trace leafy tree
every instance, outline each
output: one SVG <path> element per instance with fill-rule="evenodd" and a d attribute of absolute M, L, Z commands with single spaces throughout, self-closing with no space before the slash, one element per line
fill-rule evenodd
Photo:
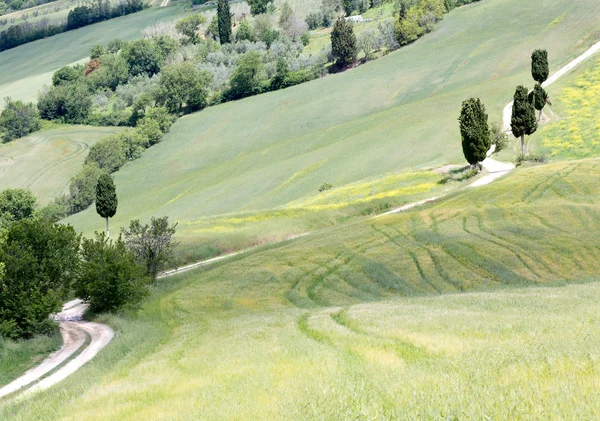
<path fill-rule="evenodd" d="M 107 53 L 107 52 L 104 46 L 100 44 L 99 44 L 92 46 L 90 56 L 91 59 L 98 59 L 103 55 Z"/>
<path fill-rule="evenodd" d="M 153 40 L 155 45 L 159 51 L 163 62 L 171 56 L 175 52 L 180 48 L 180 42 L 176 39 L 170 36 L 164 34 L 156 36 Z"/>
<path fill-rule="evenodd" d="M 513 135 L 517 138 L 521 137 L 521 153 L 525 155 L 525 148 L 524 139 L 525 135 L 532 135 L 537 129 L 537 123 L 534 105 L 529 101 L 527 88 L 523 86 L 518 86 L 515 92 L 512 110 L 511 127 Z"/>
<path fill-rule="evenodd" d="M 107 51 L 110 53 L 115 54 L 119 52 L 122 48 L 124 46 L 125 42 L 118 38 L 115 38 L 108 43 L 107 47 Z"/>
<path fill-rule="evenodd" d="M 142 140 L 142 146 L 146 148 L 150 147 L 160 142 L 164 133 L 161 130 L 158 122 L 147 117 L 145 117 L 139 121 L 137 126 L 136 131 Z"/>
<path fill-rule="evenodd" d="M 118 310 L 128 305 L 133 305 L 139 302 L 148 292 L 147 288 L 148 280 L 144 275 L 144 269 L 136 261 L 135 255 L 126 249 L 121 237 L 114 243 L 103 233 L 96 233 L 96 239 L 83 239 L 81 246 L 81 256 L 82 260 L 80 274 L 74 285 L 74 292 L 90 305 L 90 309 L 95 312 L 105 312 Z"/>
<path fill-rule="evenodd" d="M 88 155 L 85 160 L 85 164 L 96 163 L 100 169 L 102 169 L 109 173 L 112 173 L 120 169 L 127 162 L 126 153 L 126 146 L 117 134 L 103 139 L 91 147 L 90 147 Z"/>
<path fill-rule="evenodd" d="M 176 30 L 186 37 L 188 42 L 192 44 L 196 44 L 200 42 L 199 31 L 200 26 L 206 22 L 205 16 L 201 14 L 193 14 L 182 19 L 176 23 Z"/>
<path fill-rule="evenodd" d="M 89 25 L 95 21 L 95 14 L 94 10 L 90 7 L 86 6 L 78 6 L 70 11 L 67 18 L 67 24 L 66 26 L 68 30 L 72 30 Z"/>
<path fill-rule="evenodd" d="M 217 40 L 219 35 L 218 20 L 218 15 L 214 15 L 212 20 L 207 29 L 205 32 L 205 36 L 208 38 L 212 38 L 213 40 Z"/>
<path fill-rule="evenodd" d="M 363 30 L 358 37 L 357 44 L 358 42 L 358 49 L 363 51 L 365 55 L 364 61 L 367 61 L 371 53 L 381 48 L 381 41 L 376 30 L 373 28 L 368 28 Z"/>
<path fill-rule="evenodd" d="M 342 67 L 351 64 L 356 60 L 357 50 L 357 42 L 352 23 L 347 21 L 343 18 L 339 18 L 335 24 L 331 36 L 332 54 L 338 66 Z"/>
<path fill-rule="evenodd" d="M 237 31 L 236 36 L 236 41 L 240 42 L 241 41 L 248 40 L 246 41 L 254 42 L 255 38 L 252 28 L 249 23 L 248 20 L 244 19 L 240 24 Z"/>
<path fill-rule="evenodd" d="M 169 114 L 167 109 L 163 107 L 151 107 L 145 112 L 145 117 L 156 122 L 157 122 L 159 128 L 162 133 L 167 133 L 172 125 L 174 121 L 173 117 Z"/>
<path fill-rule="evenodd" d="M 69 83 L 74 82 L 83 78 L 83 72 L 79 70 L 74 67 L 68 66 L 64 66 L 58 70 L 53 74 L 52 81 L 53 86 L 57 86 Z"/>
<path fill-rule="evenodd" d="M 532 62 L 531 71 L 533 79 L 540 85 L 544 83 L 547 79 L 549 75 L 549 69 L 548 54 L 546 50 L 535 50 L 532 55 Z"/>
<path fill-rule="evenodd" d="M 100 59 L 100 67 L 93 72 L 89 77 L 90 82 L 94 85 L 96 89 L 107 88 L 114 91 L 119 85 L 126 83 L 129 77 L 129 68 L 127 63 L 121 55 L 109 54 L 104 54 Z"/>
<path fill-rule="evenodd" d="M 207 71 L 201 71 L 190 62 L 183 62 L 166 66 L 160 74 L 159 87 L 156 96 L 156 101 L 158 105 L 163 106 L 171 113 L 180 113 L 185 105 L 192 111 L 198 110 L 203 108 L 207 105 L 208 89 L 212 81 L 212 77 Z"/>
<path fill-rule="evenodd" d="M 150 224 L 143 225 L 137 220 L 131 221 L 128 229 L 122 229 L 121 232 L 125 243 L 128 249 L 134 253 L 139 263 L 145 266 L 147 274 L 155 281 L 159 272 L 164 269 L 166 265 L 172 257 L 175 244 L 172 239 L 176 232 L 176 228 L 177 224 L 169 225 L 167 217 L 156 218 L 152 217 Z"/>
<path fill-rule="evenodd" d="M 423 35 L 432 31 L 436 22 L 442 18 L 446 10 L 442 1 L 438 0 L 422 0 L 410 6 L 406 3 L 401 3 L 400 15 L 395 28 L 397 42 L 402 45 L 408 44 L 415 41 Z"/>
<path fill-rule="evenodd" d="M 231 14 L 228 0 L 218 0 L 217 9 L 218 22 L 219 40 L 221 44 L 231 43 L 232 39 Z"/>
<path fill-rule="evenodd" d="M 494 153 L 497 153 L 505 149 L 509 145 L 509 141 L 508 136 L 501 124 L 497 123 L 490 124 L 490 135 L 491 143 L 495 146 Z"/>
<path fill-rule="evenodd" d="M 532 92 L 529 93 L 529 100 L 533 105 L 535 109 L 539 111 L 538 121 L 541 121 L 542 115 L 542 111 L 546 104 L 551 102 L 549 100 L 549 96 L 547 93 L 539 83 L 536 84 Z"/>
<path fill-rule="evenodd" d="M 67 298 L 72 283 L 78 271 L 79 261 L 78 253 L 79 247 L 79 237 L 71 226 L 57 225 L 38 219 L 26 218 L 9 226 L 5 241 L 0 242 L 0 260 L 4 265 L 4 276 L 0 283 L 0 335 L 10 338 L 29 338 L 36 334 L 47 333 L 55 329 L 55 325 L 48 316 L 60 309 L 63 301 Z"/>
<path fill-rule="evenodd" d="M 70 213 L 76 213 L 84 210 L 94 202 L 96 194 L 96 186 L 101 175 L 106 173 L 104 170 L 100 169 L 97 163 L 92 162 L 83 166 L 82 170 L 81 170 L 71 178 L 69 188 L 69 195 Z"/>
<path fill-rule="evenodd" d="M 277 60 L 276 67 L 276 73 L 271 82 L 271 89 L 274 90 L 282 89 L 285 85 L 285 81 L 288 76 L 289 72 L 289 66 L 286 60 L 282 56 Z"/>
<path fill-rule="evenodd" d="M 273 27 L 270 17 L 267 15 L 257 16 L 254 20 L 254 33 L 257 40 L 264 42 L 269 49 L 271 44 L 279 38 L 279 32 L 275 29 Z"/>
<path fill-rule="evenodd" d="M 127 43 L 120 53 L 128 64 L 129 68 L 129 75 L 134 76 L 144 74 L 151 76 L 159 72 L 163 59 L 161 52 L 152 40 L 140 39 Z"/>
<path fill-rule="evenodd" d="M 10 188 L 0 191 L 0 218 L 5 221 L 12 222 L 21 220 L 32 216 L 37 206 L 36 198 L 31 191 L 19 188 L 15 189 Z"/>
<path fill-rule="evenodd" d="M 463 152 L 466 159 L 471 165 L 475 167 L 486 158 L 487 153 L 491 146 L 490 133 L 488 125 L 488 116 L 485 109 L 479 98 L 471 98 L 463 102 L 460 116 L 459 118 Z"/>
<path fill-rule="evenodd" d="M 85 122 L 91 112 L 92 106 L 92 99 L 87 86 L 83 83 L 72 83 L 72 84 L 56 86 L 49 89 L 45 92 L 40 93 L 38 100 L 38 108 L 41 119 L 56 120 L 67 123 L 81 124 Z"/>
<path fill-rule="evenodd" d="M 269 3 L 271 3 L 271 0 L 248 0 L 248 4 L 250 5 L 250 11 L 252 15 L 257 15 L 266 13 L 268 9 Z"/>
<path fill-rule="evenodd" d="M 106 220 L 106 237 L 109 237 L 109 224 L 108 219 L 113 217 L 116 214 L 118 203 L 115 186 L 112 177 L 108 174 L 104 173 L 100 175 L 96 188 L 96 210 L 98 214 Z"/>
<path fill-rule="evenodd" d="M 32 132 L 39 130 L 41 126 L 38 111 L 33 103 L 24 103 L 21 101 L 13 101 L 8 96 L 5 100 L 6 104 L 5 108 L 0 115 L 0 129 L 2 129 L 2 140 L 6 142 L 23 137 Z"/>
<path fill-rule="evenodd" d="M 239 60 L 232 74 L 230 81 L 230 88 L 228 94 L 231 98 L 236 99 L 241 98 L 259 93 L 262 89 L 267 79 L 265 68 L 260 52 L 255 51 L 251 51 L 242 56 Z"/>

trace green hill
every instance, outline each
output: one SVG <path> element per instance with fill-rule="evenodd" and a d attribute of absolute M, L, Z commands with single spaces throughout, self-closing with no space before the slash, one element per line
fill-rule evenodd
<path fill-rule="evenodd" d="M 290 215 L 290 208 L 316 200 L 319 186 L 326 182 L 338 187 L 382 176 L 463 161 L 456 120 L 462 100 L 471 96 L 480 96 L 487 105 L 492 119 L 500 120 L 502 107 L 511 98 L 515 85 L 522 83 L 532 85 L 529 70 L 531 52 L 536 48 L 549 48 L 553 70 L 557 69 L 596 40 L 592 35 L 600 19 L 600 5 L 593 1 L 570 2 L 552 1 L 539 8 L 538 4 L 513 0 L 489 0 L 450 12 L 434 32 L 412 45 L 356 69 L 288 89 L 210 108 L 179 120 L 161 143 L 147 151 L 142 158 L 126 166 L 115 175 L 121 205 L 113 223 L 120 227 L 135 218 L 147 219 L 152 215 L 166 215 L 178 222 L 180 235 L 189 244 L 216 243 L 226 249 L 285 235 L 291 224 L 293 233 L 307 231 L 324 222 Z M 87 234 L 102 226 L 92 209 L 66 220 Z M 223 228 L 220 220 L 231 219 L 242 222 L 233 229 Z"/>

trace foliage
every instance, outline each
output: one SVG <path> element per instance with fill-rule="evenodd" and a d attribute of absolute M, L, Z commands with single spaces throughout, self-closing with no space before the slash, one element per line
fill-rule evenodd
<path fill-rule="evenodd" d="M 112 178 L 109 174 L 103 173 L 99 177 L 96 189 L 96 210 L 99 216 L 107 219 L 112 217 L 116 214 L 118 203 L 115 186 Z"/>
<path fill-rule="evenodd" d="M 548 54 L 546 50 L 536 50 L 532 53 L 531 60 L 531 73 L 534 80 L 539 84 L 544 83 L 547 79 L 549 75 L 549 71 Z"/>
<path fill-rule="evenodd" d="M 10 338 L 29 338 L 36 334 L 48 333 L 54 329 L 54 325 L 48 316 L 60 309 L 63 301 L 68 297 L 70 287 L 76 276 L 79 263 L 78 255 L 79 237 L 71 226 L 57 225 L 38 219 L 24 219 L 9 226 L 5 242 L 0 243 L 0 260 L 5 266 L 5 274 L 0 283 L 0 335 Z"/>
<path fill-rule="evenodd" d="M 360 33 L 357 40 L 358 50 L 363 51 L 365 55 L 365 61 L 368 60 L 371 53 L 378 50 L 382 47 L 382 41 L 377 32 L 374 28 L 367 28 Z"/>
<path fill-rule="evenodd" d="M 156 95 L 157 104 L 164 107 L 171 113 L 180 113 L 185 105 L 191 111 L 195 111 L 204 108 L 207 104 L 208 88 L 211 82 L 211 76 L 207 72 L 198 70 L 191 62 L 183 62 L 166 66 L 160 74 L 159 86 Z"/>
<path fill-rule="evenodd" d="M 98 44 L 91 47 L 90 58 L 91 60 L 99 59 L 103 54 L 104 56 L 107 52 L 106 48 L 102 45 Z"/>
<path fill-rule="evenodd" d="M 490 126 L 490 134 L 491 144 L 495 146 L 494 153 L 498 153 L 505 149 L 510 145 L 509 138 L 506 132 L 500 123 L 492 123 Z"/>
<path fill-rule="evenodd" d="M 334 186 L 330 183 L 326 182 L 321 185 L 318 190 L 319 192 L 323 192 L 329 190 L 331 190 L 333 187 Z"/>
<path fill-rule="evenodd" d="M 40 129 L 40 122 L 37 110 L 33 103 L 24 103 L 21 101 L 13 101 L 8 96 L 5 100 L 6 105 L 0 116 L 0 129 L 2 132 L 2 140 L 6 142 L 23 137 L 31 133 Z"/>
<path fill-rule="evenodd" d="M 253 42 L 255 39 L 254 34 L 252 28 L 247 19 L 244 19 L 240 24 L 238 27 L 236 35 L 236 40 L 237 42 L 244 41 L 248 41 Z"/>
<path fill-rule="evenodd" d="M 357 50 L 357 42 L 352 23 L 340 17 L 335 24 L 331 36 L 332 55 L 335 60 L 337 65 L 341 67 L 351 64 L 356 60 Z"/>
<path fill-rule="evenodd" d="M 533 104 L 529 101 L 527 88 L 523 86 L 518 86 L 515 91 L 512 110 L 511 125 L 512 132 L 515 137 L 521 137 L 522 149 L 522 154 L 525 154 L 524 143 L 524 136 L 533 134 L 537 129 L 537 121 Z"/>
<path fill-rule="evenodd" d="M 0 221 L 13 222 L 28 218 L 32 216 L 37 206 L 36 198 L 31 191 L 19 188 L 15 189 L 9 188 L 4 190 L 0 191 Z"/>
<path fill-rule="evenodd" d="M 142 140 L 142 147 L 148 148 L 158 143 L 162 139 L 163 133 L 160 126 L 159 122 L 145 116 L 143 119 L 139 121 L 136 130 L 136 132 Z"/>
<path fill-rule="evenodd" d="M 70 66 L 65 66 L 54 72 L 52 79 L 52 86 L 58 86 L 63 84 L 67 84 L 73 82 L 83 79 L 83 70 L 79 68 Z"/>
<path fill-rule="evenodd" d="M 94 86 L 96 90 L 106 88 L 114 91 L 118 86 L 126 83 L 129 78 L 129 67 L 127 62 L 121 55 L 113 54 L 106 54 L 101 56 L 99 61 L 100 67 L 93 72 L 88 78 L 89 82 Z"/>
<path fill-rule="evenodd" d="M 116 311 L 124 307 L 135 305 L 148 293 L 147 286 L 148 280 L 144 276 L 144 269 L 136 262 L 134 253 L 128 251 L 120 236 L 115 243 L 108 239 L 104 233 L 96 233 L 96 239 L 83 239 L 81 245 L 81 266 L 80 275 L 74 285 L 74 292 L 85 301 L 89 303 L 91 310 L 96 313 Z"/>
<path fill-rule="evenodd" d="M 395 29 L 397 42 L 402 45 L 408 44 L 415 41 L 423 35 L 432 31 L 436 22 L 442 18 L 446 10 L 442 0 L 418 0 L 415 4 L 408 9 L 405 16 L 401 13 Z"/>
<path fill-rule="evenodd" d="M 128 229 L 122 229 L 121 231 L 126 247 L 134 253 L 139 264 L 143 265 L 146 269 L 146 273 L 155 281 L 159 272 L 165 268 L 173 256 L 173 250 L 176 245 L 172 239 L 176 232 L 177 223 L 169 226 L 168 217 L 155 218 L 152 216 L 150 224 L 143 225 L 137 220 L 131 221 Z"/>
<path fill-rule="evenodd" d="M 539 163 L 545 163 L 547 160 L 545 154 L 537 154 L 530 153 L 526 154 L 519 154 L 517 157 L 515 161 L 515 165 L 517 166 L 521 166 L 525 164 L 526 162 Z"/>
<path fill-rule="evenodd" d="M 257 15 L 266 13 L 269 5 L 271 2 L 271 0 L 248 0 L 248 4 L 250 5 L 250 10 L 252 15 Z"/>
<path fill-rule="evenodd" d="M 260 53 L 254 51 L 250 51 L 241 57 L 238 62 L 232 75 L 230 82 L 230 88 L 228 94 L 232 99 L 237 99 L 256 94 L 261 91 L 266 80 L 265 66 L 262 62 Z"/>
<path fill-rule="evenodd" d="M 92 100 L 87 86 L 83 83 L 73 83 L 66 85 L 63 84 L 49 88 L 46 92 L 41 92 L 38 98 L 38 109 L 41 118 L 47 120 L 57 120 L 62 122 L 80 124 L 85 122 L 91 111 L 92 105 Z"/>
<path fill-rule="evenodd" d="M 112 135 L 102 140 L 94 145 L 89 149 L 89 153 L 85 160 L 84 166 L 91 163 L 97 164 L 99 168 L 109 173 L 113 173 L 122 167 L 126 162 L 126 146 L 119 135 Z"/>
<path fill-rule="evenodd" d="M 217 40 L 219 35 L 218 24 L 218 15 L 215 14 L 205 32 L 205 36 L 214 40 Z"/>
<path fill-rule="evenodd" d="M 528 96 L 529 100 L 532 104 L 536 110 L 540 111 L 540 115 L 541 117 L 541 112 L 547 103 L 549 103 L 549 97 L 547 93 L 542 86 L 538 83 L 536 83 L 534 89 L 530 92 Z"/>
<path fill-rule="evenodd" d="M 187 41 L 192 44 L 196 44 L 200 42 L 199 31 L 200 26 L 206 22 L 206 17 L 201 14 L 192 14 L 178 21 L 175 26 L 176 30 L 186 37 Z"/>
<path fill-rule="evenodd" d="M 143 75 L 143 74 L 151 76 L 159 72 L 163 61 L 163 58 L 160 51 L 156 45 L 152 40 L 143 39 L 139 39 L 128 43 L 122 49 L 121 54 L 127 63 L 129 68 L 129 74 L 132 76 Z"/>
<path fill-rule="evenodd" d="M 217 6 L 218 26 L 219 36 L 219 40 L 221 44 L 226 44 L 232 42 L 232 36 L 231 15 L 230 8 L 228 0 L 218 0 Z"/>
<path fill-rule="evenodd" d="M 463 102 L 459 119 L 463 153 L 468 163 L 474 166 L 485 159 L 488 151 L 491 147 L 490 132 L 488 125 L 488 116 L 485 109 L 479 98 L 471 98 Z"/>

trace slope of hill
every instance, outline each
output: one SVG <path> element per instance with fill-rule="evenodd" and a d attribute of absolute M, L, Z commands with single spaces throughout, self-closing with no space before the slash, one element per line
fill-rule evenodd
<path fill-rule="evenodd" d="M 386 57 L 353 70 L 288 89 L 218 106 L 180 119 L 162 143 L 146 152 L 142 158 L 126 166 L 115 176 L 121 205 L 113 223 L 120 227 L 135 218 L 147 219 L 152 215 L 168 215 L 178 222 L 181 236 L 193 243 L 212 242 L 215 238 L 205 218 L 222 217 L 235 218 L 276 210 L 282 215 L 292 202 L 309 202 L 314 199 L 320 185 L 326 182 L 339 186 L 387 174 L 463 161 L 456 120 L 462 100 L 471 96 L 480 96 L 488 106 L 490 115 L 500 120 L 502 107 L 510 98 L 517 83 L 532 84 L 529 69 L 531 51 L 536 48 L 548 48 L 551 52 L 552 68 L 556 69 L 596 40 L 590 35 L 600 21 L 600 4 L 590 0 L 575 3 L 555 0 L 540 8 L 538 4 L 513 0 L 489 0 L 450 12 L 433 34 Z M 90 233 L 99 226 L 92 209 L 67 220 L 86 233 Z M 281 232 L 274 221 L 271 233 L 262 229 L 247 233 L 244 242 L 254 242 Z M 311 221 L 302 220 L 293 228 L 297 233 L 311 227 Z M 223 248 L 238 246 L 240 241 L 226 240 Z"/>
<path fill-rule="evenodd" d="M 597 176 L 598 159 L 516 170 L 513 175 L 486 187 L 461 193 L 423 210 L 357 222 L 247 255 L 164 282 L 157 294 L 143 306 L 138 319 L 109 318 L 120 332 L 96 362 L 31 402 L 11 403 L 0 409 L 0 414 L 16 420 L 132 420 L 142 418 L 161 420 L 224 419 L 299 419 L 397 418 L 416 419 L 476 418 L 483 414 L 493 419 L 543 418 L 548 412 L 559 418 L 593 419 L 598 409 L 598 337 L 595 333 L 600 317 L 594 299 L 600 291 L 597 283 L 566 286 L 565 282 L 597 281 L 600 220 L 600 180 Z"/>
<path fill-rule="evenodd" d="M 33 134 L 25 138 L 5 144 L 0 144 L 0 185 L 4 188 L 26 188 L 31 190 L 36 196 L 40 204 L 44 205 L 54 198 L 68 191 L 70 178 L 81 169 L 89 147 L 107 135 L 118 132 L 120 128 L 104 128 L 81 126 L 66 126 Z"/>

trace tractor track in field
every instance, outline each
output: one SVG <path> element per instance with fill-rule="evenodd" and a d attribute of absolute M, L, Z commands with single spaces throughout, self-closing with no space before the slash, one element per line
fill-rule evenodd
<path fill-rule="evenodd" d="M 0 389 L 0 399 L 7 396 L 13 396 L 17 399 L 25 398 L 54 385 L 75 372 L 92 359 L 112 340 L 114 333 L 110 327 L 101 324 L 83 321 L 83 315 L 87 307 L 81 300 L 75 300 L 65 304 L 62 312 L 55 315 L 55 319 L 59 321 L 64 342 L 62 347 L 37 366 L 29 370 L 20 377 Z M 497 161 L 490 158 L 494 150 L 489 150 L 487 159 L 482 164 L 488 173 L 468 186 L 473 187 L 478 187 L 486 185 L 507 174 L 514 169 L 514 165 Z M 600 50 L 600 41 L 588 50 L 552 75 L 543 86 L 546 87 L 555 82 L 563 76 Z M 161 273 L 158 278 L 163 278 L 186 272 L 212 263 L 245 253 L 253 248 L 195 263 Z M 434 202 L 445 196 L 439 196 L 408 204 L 393 210 L 377 216 L 378 217 L 402 212 L 425 204 Z M 503 109 L 503 125 L 507 130 L 510 125 L 512 101 Z M 79 349 L 83 347 L 85 340 L 89 335 L 90 343 L 78 354 L 74 356 Z M 306 233 L 289 238 L 285 241 L 309 235 Z M 170 0 L 162 0 L 161 7 L 167 6 Z M 453 256 L 455 260 L 460 262 L 459 256 Z M 311 330 L 307 323 L 305 329 Z M 302 325 L 301 319 L 298 326 Z M 397 244 L 400 248 L 404 246 Z"/>

